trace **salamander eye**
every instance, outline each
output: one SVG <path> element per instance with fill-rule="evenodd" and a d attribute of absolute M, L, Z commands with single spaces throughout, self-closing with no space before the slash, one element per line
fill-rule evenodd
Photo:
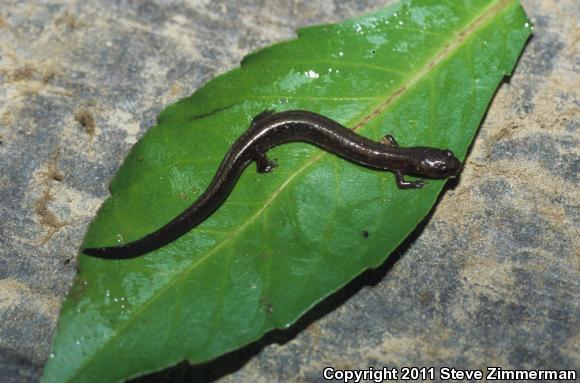
<path fill-rule="evenodd" d="M 445 150 L 444 153 L 446 157 L 454 157 L 454 155 L 452 151 L 450 150 Z"/>

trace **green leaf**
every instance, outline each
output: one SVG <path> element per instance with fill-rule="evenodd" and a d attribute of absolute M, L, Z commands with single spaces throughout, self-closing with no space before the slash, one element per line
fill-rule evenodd
<path fill-rule="evenodd" d="M 146 256 L 126 261 L 108 261 L 80 255 L 78 277 L 63 307 L 52 355 L 42 377 L 44 382 L 91 382 L 116 381 L 163 368 L 185 359 L 198 364 L 254 341 L 273 328 L 286 328 L 307 310 L 366 269 L 380 265 L 428 213 L 446 181 L 432 179 L 424 190 L 398 190 L 392 174 L 362 168 L 307 144 L 293 143 L 272 150 L 269 157 L 278 159 L 279 167 L 271 174 L 258 174 L 252 165 L 245 171 L 228 200 L 207 220 L 180 239 Z M 252 117 L 264 110 L 304 109 L 321 113 L 375 140 L 390 132 L 404 146 L 421 145 L 451 149 L 463 160 L 489 102 L 504 76 L 510 74 L 530 33 L 530 26 L 518 0 L 409 1 L 344 23 L 306 28 L 298 31 L 298 39 L 271 46 L 245 58 L 242 66 L 211 81 L 190 96 L 164 109 L 154 127 L 136 144 L 111 184 L 111 196 L 103 205 L 85 237 L 84 247 L 98 247 L 134 240 L 152 232 L 189 206 L 209 183 L 229 146 L 247 127 Z"/>

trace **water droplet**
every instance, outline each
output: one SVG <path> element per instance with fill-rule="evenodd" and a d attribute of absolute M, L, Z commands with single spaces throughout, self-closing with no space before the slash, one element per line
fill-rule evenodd
<path fill-rule="evenodd" d="M 388 25 L 389 24 L 389 20 L 386 20 L 385 23 L 386 24 Z"/>
<path fill-rule="evenodd" d="M 51 359 L 55 357 L 55 354 L 53 353 L 51 353 L 50 356 Z"/>
<path fill-rule="evenodd" d="M 488 43 L 488 41 L 486 40 L 484 40 L 484 45 L 487 45 Z"/>
<path fill-rule="evenodd" d="M 107 298 L 110 297 L 110 290 L 107 289 L 105 293 L 105 295 Z"/>
<path fill-rule="evenodd" d="M 115 301 L 113 302 L 118 302 L 118 298 L 115 297 L 113 300 Z"/>
<path fill-rule="evenodd" d="M 121 297 L 121 301 L 124 301 L 126 299 L 123 297 Z"/>
<path fill-rule="evenodd" d="M 312 79 L 315 79 L 319 78 L 319 74 L 316 72 L 312 70 L 307 71 L 309 72 L 305 72 L 305 76 Z"/>
<path fill-rule="evenodd" d="M 76 345 L 80 345 L 80 340 L 76 340 L 75 343 Z"/>
<path fill-rule="evenodd" d="M 120 243 L 124 242 L 122 234 L 118 233 L 117 236 L 117 242 Z"/>
<path fill-rule="evenodd" d="M 122 311 L 124 308 L 125 310 L 125 306 L 123 303 L 121 306 Z"/>
<path fill-rule="evenodd" d="M 404 22 L 403 21 L 399 21 L 398 24 L 402 26 L 403 24 L 404 26 Z"/>
<path fill-rule="evenodd" d="M 526 22 L 524 26 L 527 28 L 529 28 L 529 26 L 530 26 L 528 22 Z"/>
<path fill-rule="evenodd" d="M 337 54 L 341 57 L 345 56 L 344 55 L 344 51 L 343 53 L 342 51 Z"/>
<path fill-rule="evenodd" d="M 397 17 L 398 15 L 396 11 L 393 15 L 395 16 L 393 17 Z"/>

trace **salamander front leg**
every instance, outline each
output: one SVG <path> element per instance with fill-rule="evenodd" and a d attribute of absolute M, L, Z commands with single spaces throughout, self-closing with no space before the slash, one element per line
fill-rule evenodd
<path fill-rule="evenodd" d="M 272 172 L 275 167 L 277 167 L 277 164 L 275 159 L 271 160 L 268 159 L 265 153 L 261 152 L 260 152 L 256 154 L 255 159 L 257 169 L 258 173 L 268 173 Z"/>
<path fill-rule="evenodd" d="M 399 146 L 397 142 L 393 136 L 389 134 L 386 134 L 379 142 L 382 144 L 393 146 Z"/>
<path fill-rule="evenodd" d="M 396 171 L 395 173 L 396 177 L 396 181 L 399 188 L 404 189 L 417 188 L 421 188 L 426 185 L 426 181 L 419 180 L 411 182 L 412 181 L 406 181 L 402 172 L 400 171 Z"/>

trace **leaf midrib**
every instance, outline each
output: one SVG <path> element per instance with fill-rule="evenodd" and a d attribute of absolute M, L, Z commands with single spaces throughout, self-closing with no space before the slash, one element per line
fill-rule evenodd
<path fill-rule="evenodd" d="M 461 45 L 469 37 L 479 30 L 479 26 L 487 25 L 486 21 L 492 20 L 510 5 L 515 0 L 497 0 L 483 10 L 462 29 L 450 38 L 451 43 L 445 44 L 423 68 L 414 76 L 406 80 L 403 85 L 392 93 L 385 96 L 385 100 L 377 106 L 362 113 L 358 122 L 356 118 L 347 126 L 354 126 L 352 130 L 357 130 L 379 115 L 383 113 L 385 109 L 422 79 L 428 73 L 446 58 L 451 56 Z M 229 236 L 177 276 L 171 281 L 161 288 L 141 305 L 129 319 L 125 321 L 111 337 L 99 347 L 95 349 L 95 356 L 99 355 L 100 351 L 104 349 L 153 303 L 173 286 L 190 275 L 199 265 L 224 246 L 228 244 L 256 220 L 277 197 L 295 178 L 312 165 L 328 154 L 323 151 L 312 157 L 273 192 L 271 196 L 261 208 Z M 70 379 L 77 377 L 96 357 L 87 359 L 79 367 Z"/>

